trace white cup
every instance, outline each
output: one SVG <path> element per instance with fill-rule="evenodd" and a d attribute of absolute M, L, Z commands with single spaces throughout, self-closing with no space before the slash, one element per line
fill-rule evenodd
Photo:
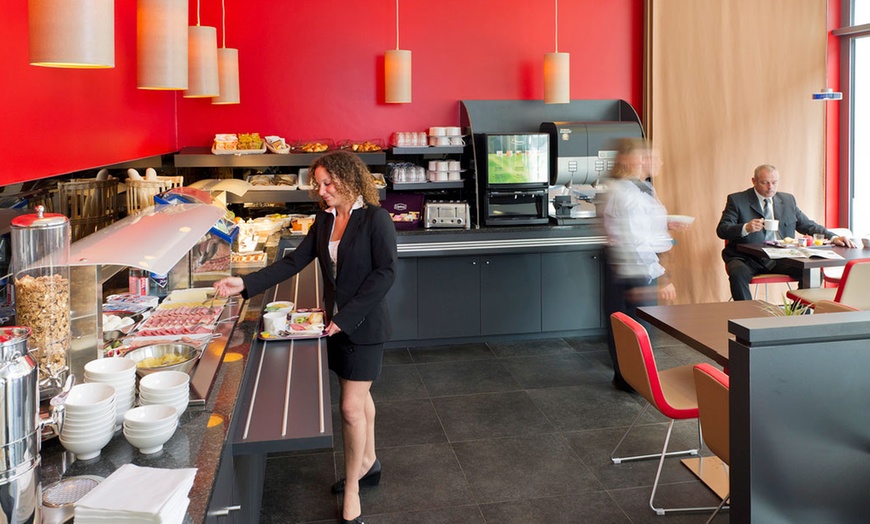
<path fill-rule="evenodd" d="M 264 326 L 264 330 L 270 333 L 277 333 L 286 330 L 288 326 L 287 315 L 286 313 L 276 312 L 264 314 L 263 316 Z"/>
<path fill-rule="evenodd" d="M 429 130 L 429 135 L 432 136 L 438 136 L 438 137 L 447 135 L 447 128 L 443 127 L 430 127 Z"/>
<path fill-rule="evenodd" d="M 436 171 L 438 169 L 437 164 L 438 166 L 438 161 L 432 160 L 430 160 L 428 164 L 428 170 L 432 171 Z"/>
<path fill-rule="evenodd" d="M 448 127 L 446 128 L 446 132 L 447 136 L 454 137 L 461 136 L 461 129 L 460 127 L 452 126 L 453 127 Z"/>
<path fill-rule="evenodd" d="M 449 137 L 449 145 L 458 146 L 463 146 L 465 145 L 464 141 L 462 137 Z"/>
<path fill-rule="evenodd" d="M 448 172 L 446 171 L 436 171 L 435 174 L 435 180 L 436 182 L 440 182 L 447 181 L 448 179 Z"/>
<path fill-rule="evenodd" d="M 436 166 L 435 171 L 447 171 L 449 168 L 449 162 L 445 160 L 440 160 L 436 162 Z"/>
<path fill-rule="evenodd" d="M 768 231 L 777 231 L 779 228 L 779 220 L 765 219 L 764 222 L 764 229 Z"/>
<path fill-rule="evenodd" d="M 443 136 L 440 136 L 436 137 L 436 145 L 439 146 L 447 146 L 451 145 L 451 141 L 454 140 L 449 137 Z"/>
<path fill-rule="evenodd" d="M 437 146 L 439 137 L 434 136 L 430 136 L 429 138 L 428 136 L 428 142 L 430 146 Z"/>
<path fill-rule="evenodd" d="M 452 161 L 448 161 L 448 165 L 447 169 L 450 171 L 460 171 L 460 161 L 454 160 L 450 160 Z"/>
<path fill-rule="evenodd" d="M 457 181 L 461 180 L 461 173 L 458 171 L 449 171 L 448 174 L 448 180 L 451 181 Z"/>

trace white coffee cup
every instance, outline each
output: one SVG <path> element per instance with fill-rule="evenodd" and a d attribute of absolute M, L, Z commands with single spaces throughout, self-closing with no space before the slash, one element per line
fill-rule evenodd
<path fill-rule="evenodd" d="M 428 163 L 428 170 L 430 171 L 434 171 L 438 170 L 438 161 L 434 160 L 430 160 Z"/>
<path fill-rule="evenodd" d="M 870 237 L 862 237 L 861 240 L 864 247 L 870 249 Z"/>
<path fill-rule="evenodd" d="M 430 127 L 429 130 L 429 135 L 432 136 L 438 136 L 438 137 L 447 135 L 447 128 L 443 127 Z"/>
<path fill-rule="evenodd" d="M 270 333 L 274 334 L 287 329 L 288 325 L 287 314 L 280 312 L 274 312 L 263 314 L 264 330 Z"/>
<path fill-rule="evenodd" d="M 454 137 L 461 136 L 461 128 L 456 126 L 446 127 L 446 132 L 447 136 Z"/>
<path fill-rule="evenodd" d="M 779 228 L 779 221 L 777 220 L 769 219 L 765 219 L 764 222 L 764 229 L 768 231 L 777 231 Z"/>
<path fill-rule="evenodd" d="M 435 181 L 440 182 L 447 181 L 448 179 L 448 172 L 446 171 L 437 171 L 435 174 Z"/>
<path fill-rule="evenodd" d="M 449 143 L 450 145 L 459 146 L 463 146 L 465 145 L 464 141 L 462 137 L 449 137 Z"/>
<path fill-rule="evenodd" d="M 436 137 L 436 145 L 439 146 L 447 146 L 451 145 L 451 138 L 444 136 L 440 136 Z"/>
<path fill-rule="evenodd" d="M 449 168 L 449 162 L 445 160 L 440 160 L 436 162 L 436 166 L 435 171 L 447 171 Z"/>
<path fill-rule="evenodd" d="M 448 174 L 448 180 L 451 181 L 457 181 L 461 180 L 461 173 L 458 171 L 449 171 Z"/>
<path fill-rule="evenodd" d="M 452 161 L 448 161 L 448 165 L 447 169 L 450 171 L 459 171 L 460 169 L 460 161 L 456 160 L 450 160 Z"/>

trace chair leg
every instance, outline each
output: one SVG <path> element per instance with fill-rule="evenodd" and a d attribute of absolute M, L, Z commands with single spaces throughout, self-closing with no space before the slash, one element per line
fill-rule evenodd
<path fill-rule="evenodd" d="M 725 505 L 730 499 L 730 492 L 720 503 L 708 519 L 705 524 L 710 524 L 721 509 L 728 509 L 731 507 Z"/>
<path fill-rule="evenodd" d="M 696 507 L 674 508 L 660 508 L 656 507 L 654 501 L 656 492 L 659 484 L 661 473 L 666 456 L 670 455 L 667 451 L 668 446 L 675 420 L 671 419 L 665 439 L 656 474 L 649 502 L 650 508 L 658 515 L 664 515 L 670 512 L 679 512 L 708 511 L 717 509 L 713 507 Z"/>
<path fill-rule="evenodd" d="M 647 403 L 636 417 L 612 451 L 610 455 L 612 463 L 617 464 L 630 461 L 656 458 L 661 457 L 659 453 L 640 455 L 625 457 L 615 457 L 616 452 L 637 422 L 649 408 L 651 404 Z M 667 456 L 692 455 L 697 455 L 700 449 L 687 449 L 689 450 L 676 451 L 667 453 Z M 672 419 L 668 431 L 669 436 L 674 422 Z"/>

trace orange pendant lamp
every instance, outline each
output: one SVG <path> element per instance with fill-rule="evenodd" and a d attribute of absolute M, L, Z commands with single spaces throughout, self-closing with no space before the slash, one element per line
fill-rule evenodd
<path fill-rule="evenodd" d="M 186 98 L 206 98 L 220 96 L 219 86 L 216 27 L 200 26 L 200 1 L 197 0 L 197 25 L 188 27 L 188 88 L 182 95 Z"/>
<path fill-rule="evenodd" d="M 240 104 L 238 49 L 226 48 L 225 0 L 222 0 L 222 47 L 217 50 L 219 82 L 219 96 L 212 98 L 212 104 L 219 105 Z"/>
<path fill-rule="evenodd" d="M 158 90 L 183 90 L 188 88 L 188 5 L 186 0 L 138 0 L 137 9 L 137 87 L 141 89 Z"/>
<path fill-rule="evenodd" d="M 385 103 L 410 103 L 412 99 L 412 58 L 410 50 L 400 50 L 399 45 L 399 1 L 396 0 L 396 49 L 385 51 Z"/>
<path fill-rule="evenodd" d="M 28 0 L 29 24 L 29 56 L 31 65 L 61 68 L 114 68 L 114 0 Z"/>
<path fill-rule="evenodd" d="M 555 53 L 546 53 L 544 57 L 544 103 L 549 104 L 562 104 L 570 102 L 570 57 L 569 53 L 562 53 L 558 52 L 558 0 L 555 0 Z"/>

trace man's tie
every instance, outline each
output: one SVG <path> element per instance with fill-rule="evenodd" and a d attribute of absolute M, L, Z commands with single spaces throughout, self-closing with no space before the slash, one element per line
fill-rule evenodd
<path fill-rule="evenodd" d="M 763 211 L 765 220 L 773 220 L 772 207 L 769 198 L 764 198 Z M 775 240 L 775 231 L 765 229 L 765 240 Z"/>

